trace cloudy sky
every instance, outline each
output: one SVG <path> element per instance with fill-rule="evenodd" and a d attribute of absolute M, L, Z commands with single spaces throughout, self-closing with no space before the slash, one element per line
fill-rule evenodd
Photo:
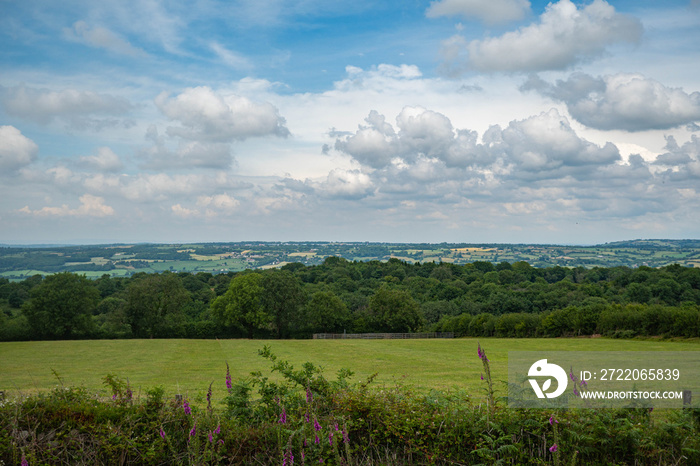
<path fill-rule="evenodd" d="M 421 0 L 377 1 L 292 0 L 168 0 L 0 0 L 0 243 L 69 243 L 294 240 L 423 242 L 594 243 L 640 238 L 699 238 L 700 231 L 700 0 L 635 1 Z"/>

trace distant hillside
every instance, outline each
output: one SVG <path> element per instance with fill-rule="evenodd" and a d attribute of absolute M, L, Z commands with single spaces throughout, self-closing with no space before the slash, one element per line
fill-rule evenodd
<path fill-rule="evenodd" d="M 524 261 L 536 267 L 560 266 L 567 267 L 638 267 L 642 266 L 659 267 L 676 263 L 683 266 L 700 267 L 700 240 L 686 239 L 681 240 L 651 239 L 625 241 L 589 246 L 527 244 L 408 243 L 328 242 L 253 242 L 166 244 L 124 244 L 69 246 L 0 246 L 0 277 L 19 279 L 38 274 L 45 275 L 65 271 L 81 273 L 94 278 L 107 274 L 114 276 L 128 276 L 138 272 L 152 273 L 168 270 L 173 271 L 223 273 L 239 271 L 248 268 L 265 268 L 278 267 L 291 262 L 298 262 L 308 265 L 321 264 L 328 256 L 338 256 L 350 260 L 364 261 L 398 259 L 408 262 L 443 262 L 461 264 L 479 261 L 495 263 Z"/>

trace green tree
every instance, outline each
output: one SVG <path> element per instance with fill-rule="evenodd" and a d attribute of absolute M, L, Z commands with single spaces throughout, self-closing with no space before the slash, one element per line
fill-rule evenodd
<path fill-rule="evenodd" d="M 251 339 L 257 331 L 269 329 L 272 320 L 270 315 L 263 306 L 263 295 L 265 290 L 262 284 L 262 275 L 258 273 L 239 274 L 232 280 L 226 293 L 212 302 L 212 315 L 218 324 L 229 328 L 242 330 Z"/>
<path fill-rule="evenodd" d="M 423 325 L 424 319 L 420 311 L 420 306 L 411 296 L 407 291 L 382 287 L 370 298 L 369 305 L 371 312 L 374 316 L 379 327 L 377 330 L 385 332 L 410 332 L 415 331 Z"/>
<path fill-rule="evenodd" d="M 289 338 L 291 330 L 299 320 L 300 309 L 305 299 L 304 293 L 300 283 L 296 277 L 289 271 L 272 271 L 263 275 L 260 283 L 264 290 L 262 297 L 262 304 L 266 312 L 270 314 L 272 322 L 277 338 Z"/>
<path fill-rule="evenodd" d="M 100 298 L 100 293 L 86 277 L 66 272 L 47 276 L 40 284 L 32 288 L 30 292 L 30 299 L 24 304 L 22 309 L 29 323 L 33 336 L 40 338 L 60 338 L 65 339 L 90 336 L 95 329 L 92 319 L 92 314 Z"/>
<path fill-rule="evenodd" d="M 350 322 L 350 313 L 347 307 L 340 298 L 330 291 L 320 291 L 313 294 L 309 302 L 306 307 L 306 324 L 311 333 L 340 332 L 344 331 L 348 326 Z"/>
<path fill-rule="evenodd" d="M 180 336 L 179 328 L 185 321 L 183 310 L 190 300 L 190 294 L 183 286 L 178 276 L 171 273 L 146 275 L 129 284 L 126 290 L 124 310 L 134 335 L 143 338 L 165 337 Z"/>

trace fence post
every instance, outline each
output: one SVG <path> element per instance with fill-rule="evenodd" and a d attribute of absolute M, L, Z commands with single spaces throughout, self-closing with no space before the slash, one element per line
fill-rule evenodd
<path fill-rule="evenodd" d="M 683 393 L 683 407 L 686 408 L 690 408 L 692 403 L 692 392 L 689 390 L 684 390 Z"/>

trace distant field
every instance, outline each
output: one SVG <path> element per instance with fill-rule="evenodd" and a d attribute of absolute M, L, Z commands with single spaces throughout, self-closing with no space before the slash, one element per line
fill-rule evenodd
<path fill-rule="evenodd" d="M 110 373 L 129 380 L 136 393 L 161 384 L 168 394 L 186 393 L 194 397 L 203 396 L 212 380 L 215 397 L 223 397 L 226 362 L 230 365 L 233 378 L 245 378 L 252 371 L 260 370 L 269 375 L 269 364 L 256 354 L 265 345 L 269 345 L 274 353 L 298 367 L 307 360 L 323 367 L 328 378 L 334 378 L 338 369 L 345 368 L 355 371 L 355 380 L 362 380 L 374 373 L 379 373 L 377 384 L 393 385 L 397 380 L 420 389 L 464 389 L 478 397 L 482 395 L 481 362 L 477 356 L 477 339 L 439 339 L 435 340 L 176 340 L 120 340 L 29 342 L 0 342 L 0 389 L 10 394 L 35 392 L 50 389 L 60 384 L 51 371 L 56 371 L 66 385 L 82 385 L 91 390 L 104 390 L 101 378 Z M 672 342 L 603 339 L 507 339 L 483 338 L 479 341 L 490 359 L 494 381 L 507 380 L 507 351 L 565 350 L 581 351 L 700 351 L 700 341 Z"/>

